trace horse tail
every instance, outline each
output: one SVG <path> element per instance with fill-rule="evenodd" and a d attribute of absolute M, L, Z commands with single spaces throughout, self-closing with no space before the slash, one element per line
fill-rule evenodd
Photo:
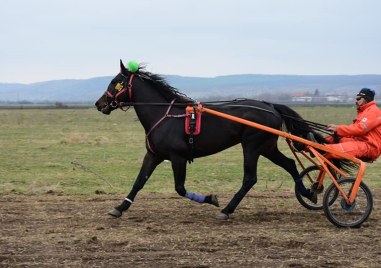
<path fill-rule="evenodd" d="M 296 136 L 304 138 L 308 137 L 309 133 L 312 133 L 315 139 L 319 143 L 324 143 L 325 138 L 318 132 L 320 128 L 322 131 L 327 130 L 322 127 L 316 127 L 312 128 L 310 124 L 309 124 L 295 111 L 289 107 L 285 105 L 279 104 L 273 104 L 275 109 L 281 116 L 283 123 L 283 129 Z"/>
<path fill-rule="evenodd" d="M 308 138 L 310 134 L 308 133 L 312 133 L 316 142 L 323 145 L 326 141 L 322 134 L 318 133 L 320 127 L 314 125 L 313 129 L 297 112 L 285 105 L 277 104 L 273 104 L 273 105 L 277 112 L 281 115 L 283 122 L 283 126 L 285 130 L 296 136 L 304 138 Z M 335 158 L 331 160 L 334 165 L 346 172 L 351 173 L 355 170 L 356 166 L 353 162 L 345 159 L 337 159 Z M 304 148 L 304 144 L 297 142 L 293 141 L 295 147 Z M 326 131 L 325 127 L 321 126 L 321 131 L 324 133 Z"/>

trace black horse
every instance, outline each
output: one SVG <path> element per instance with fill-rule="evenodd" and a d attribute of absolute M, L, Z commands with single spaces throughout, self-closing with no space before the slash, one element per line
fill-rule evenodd
<path fill-rule="evenodd" d="M 111 210 L 109 214 L 115 217 L 120 217 L 132 204 L 137 194 L 144 186 L 156 167 L 165 160 L 171 161 L 175 182 L 175 190 L 180 196 L 185 197 L 200 203 L 207 203 L 219 206 L 216 195 L 204 195 L 188 192 L 185 187 L 186 171 L 187 162 L 196 158 L 214 154 L 237 144 L 241 143 L 243 149 L 244 163 L 244 172 L 242 186 L 226 207 L 222 209 L 218 217 L 226 220 L 234 211 L 248 191 L 257 183 L 257 166 L 258 158 L 262 155 L 283 168 L 292 176 L 301 194 L 309 199 L 314 200 L 314 193 L 305 187 L 300 179 L 294 160 L 287 157 L 279 151 L 277 144 L 278 136 L 264 131 L 208 114 L 203 114 L 200 135 L 187 135 L 184 130 L 185 118 L 185 107 L 189 105 L 196 105 L 195 101 L 182 94 L 177 90 L 169 85 L 162 77 L 148 72 L 141 67 L 133 72 L 126 68 L 120 60 L 120 73 L 113 78 L 106 91 L 95 104 L 98 110 L 105 114 L 109 114 L 115 109 L 133 105 L 137 115 L 145 130 L 147 151 L 142 166 L 131 191 L 120 205 Z M 206 107 L 214 106 L 212 109 L 258 123 L 279 130 L 284 124 L 289 132 L 300 137 L 306 138 L 311 131 L 318 141 L 323 141 L 323 137 L 310 128 L 295 111 L 284 105 L 274 104 L 256 100 L 241 99 L 228 102 L 212 103 L 202 103 Z"/>

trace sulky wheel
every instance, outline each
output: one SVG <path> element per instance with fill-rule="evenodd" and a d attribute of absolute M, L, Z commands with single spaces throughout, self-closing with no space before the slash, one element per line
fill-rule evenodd
<path fill-rule="evenodd" d="M 329 221 L 338 227 L 351 227 L 353 228 L 360 227 L 363 222 L 365 222 L 371 213 L 373 206 L 373 200 L 371 192 L 365 183 L 361 182 L 358 190 L 357 195 L 353 204 L 347 204 L 334 184 L 331 184 L 327 190 L 324 196 L 323 202 L 324 212 Z M 339 179 L 338 183 L 345 193 L 349 196 L 353 186 L 356 180 L 353 178 L 344 178 L 340 180 Z"/>
<path fill-rule="evenodd" d="M 314 165 L 315 166 L 310 166 L 303 170 L 300 174 L 300 178 L 305 186 L 309 189 L 316 191 L 318 199 L 316 204 L 307 198 L 301 195 L 295 185 L 295 194 L 297 199 L 301 205 L 308 209 L 313 210 L 319 210 L 323 209 L 323 198 L 325 193 L 328 188 L 328 186 L 332 183 L 331 178 L 327 175 L 325 171 L 320 169 L 319 167 Z M 322 187 L 318 189 L 318 184 L 317 179 L 321 176 L 324 180 Z"/>

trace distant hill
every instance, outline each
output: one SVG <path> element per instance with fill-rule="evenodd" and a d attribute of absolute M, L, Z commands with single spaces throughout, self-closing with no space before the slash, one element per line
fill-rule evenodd
<path fill-rule="evenodd" d="M 190 97 L 198 100 L 207 99 L 212 99 L 219 100 L 223 98 L 230 98 L 267 96 L 277 94 L 288 94 L 302 92 L 308 92 L 312 94 L 317 90 L 322 94 L 345 94 L 352 95 L 363 87 L 369 87 L 375 89 L 381 96 L 381 75 L 279 75 L 244 74 L 240 75 L 230 75 L 207 78 L 197 77 L 187 77 L 172 75 L 163 75 L 166 79 L 168 83 Z M 48 81 L 28 84 L 4 83 L 0 83 L 0 102 L 19 102 L 23 101 L 30 102 L 93 102 L 97 100 L 105 90 L 112 77 L 105 76 L 88 79 L 78 80 L 73 79 Z"/>

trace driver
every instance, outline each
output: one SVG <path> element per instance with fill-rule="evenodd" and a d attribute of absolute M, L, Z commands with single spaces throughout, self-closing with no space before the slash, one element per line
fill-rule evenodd
<path fill-rule="evenodd" d="M 357 158 L 365 158 L 372 161 L 378 158 L 381 154 L 381 111 L 377 106 L 374 100 L 375 92 L 374 90 L 367 88 L 362 88 L 356 97 L 357 117 L 351 125 L 340 125 L 328 124 L 328 130 L 332 131 L 339 138 L 338 142 L 334 140 L 334 136 L 327 137 L 327 142 L 326 146 L 330 148 L 338 151 L 347 153 Z"/>

